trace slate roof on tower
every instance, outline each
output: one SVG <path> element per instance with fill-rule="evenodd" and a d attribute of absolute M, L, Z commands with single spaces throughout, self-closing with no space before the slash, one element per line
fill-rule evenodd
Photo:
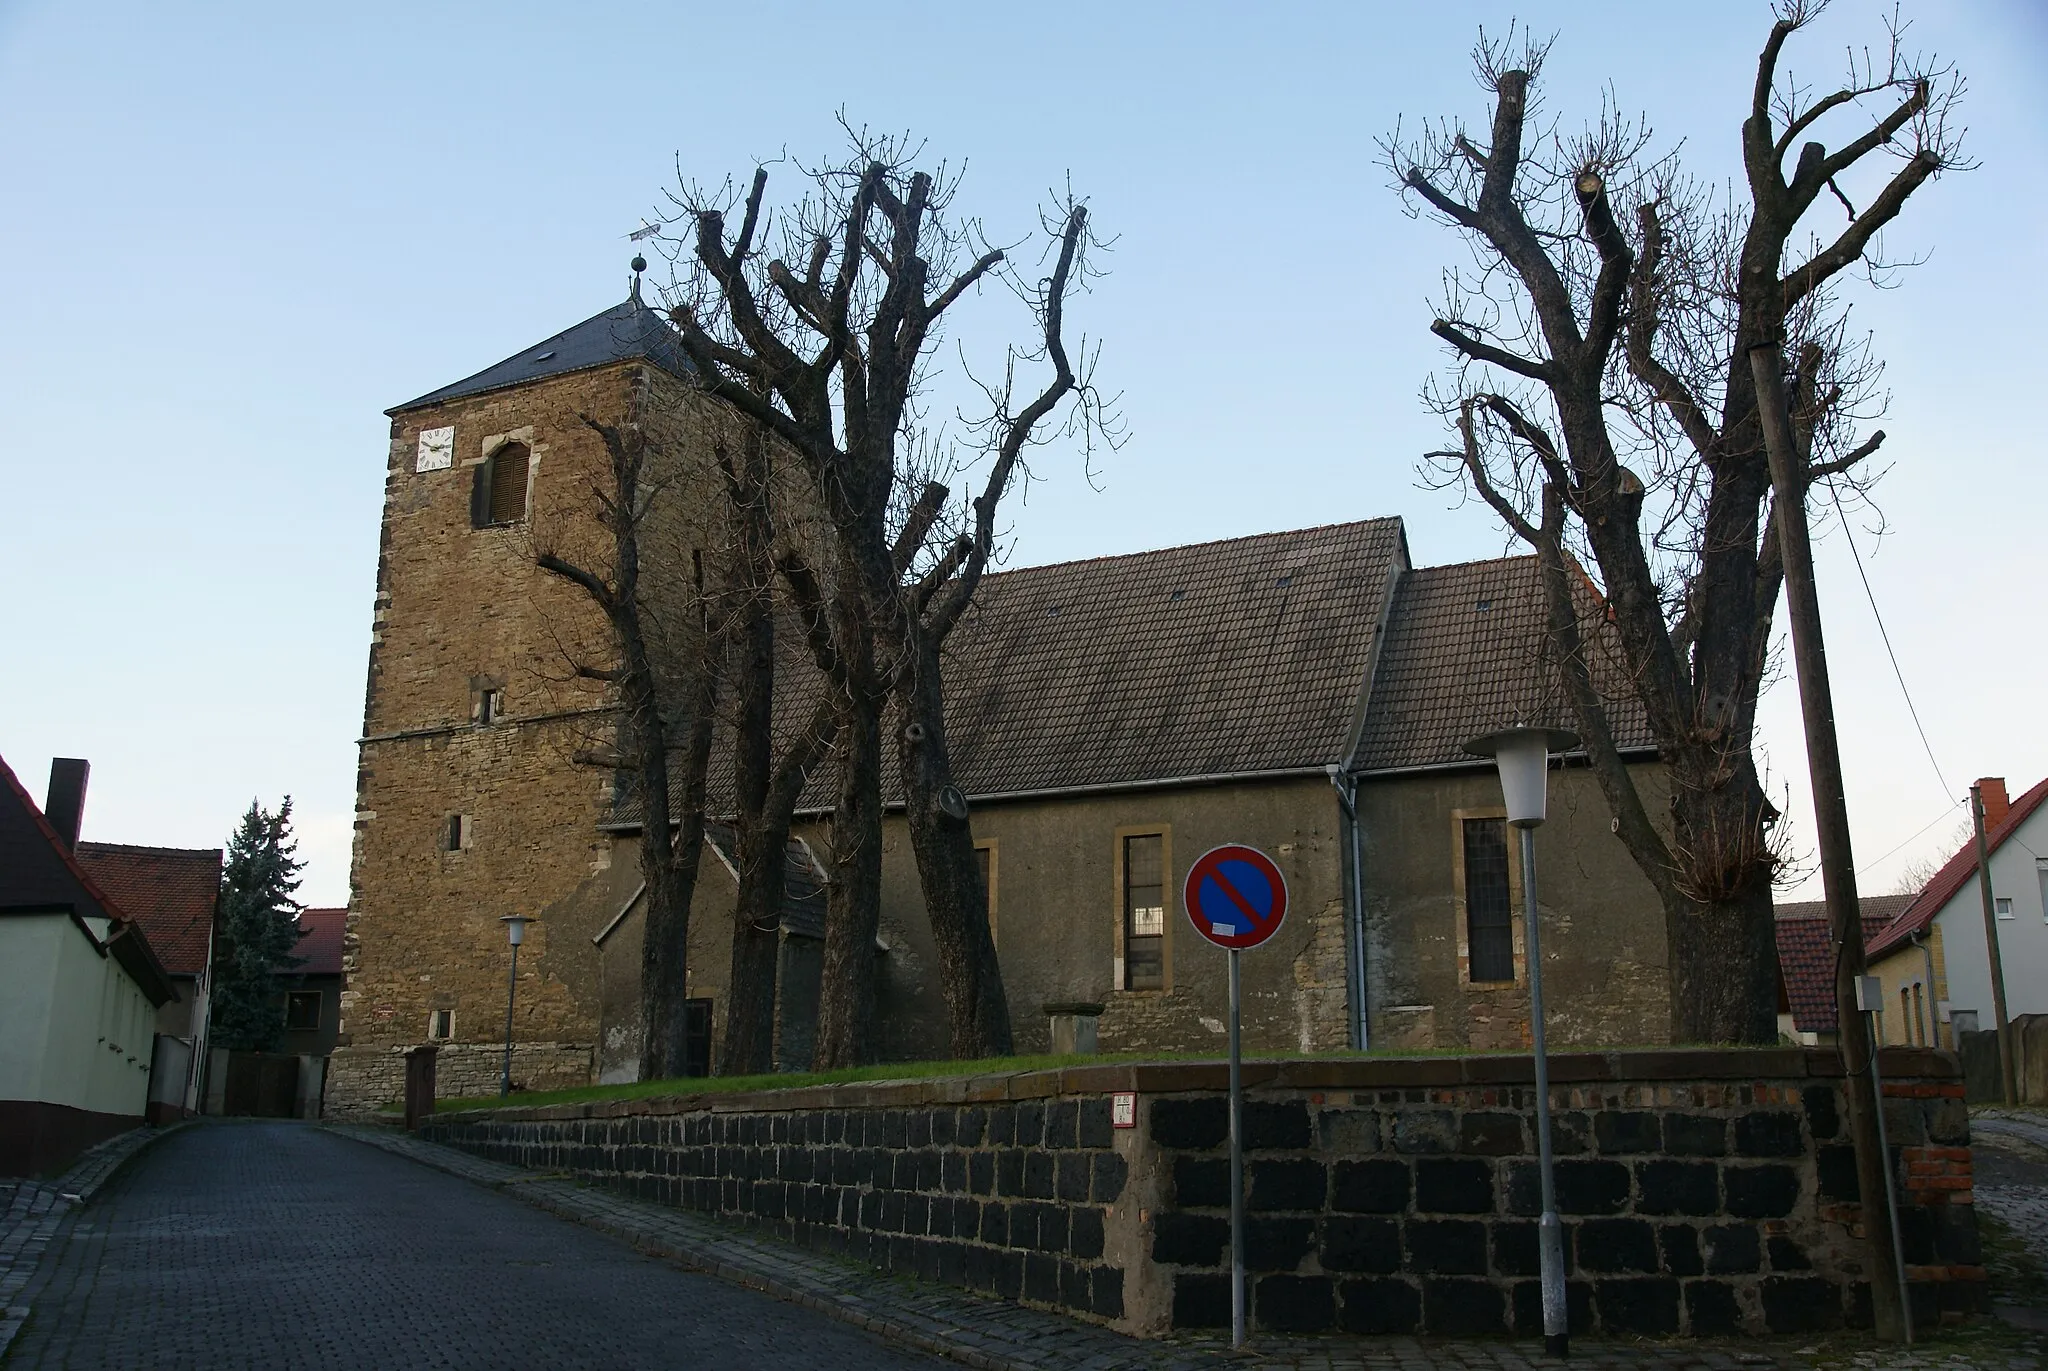
<path fill-rule="evenodd" d="M 385 411 L 393 415 L 417 408 L 633 359 L 646 359 L 681 377 L 691 373 L 673 327 L 657 312 L 635 296 L 467 378 L 428 393 Z"/>

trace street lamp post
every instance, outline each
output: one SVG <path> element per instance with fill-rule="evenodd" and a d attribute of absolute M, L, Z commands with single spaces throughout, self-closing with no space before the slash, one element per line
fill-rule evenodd
<path fill-rule="evenodd" d="M 1548 1071 L 1542 991 L 1542 960 L 1532 832 L 1546 819 L 1548 763 L 1551 753 L 1568 751 L 1580 744 L 1577 735 L 1563 730 L 1519 726 L 1474 739 L 1464 746 L 1470 754 L 1494 758 L 1499 773 L 1509 824 L 1519 831 L 1525 918 L 1542 1211 L 1539 1227 L 1539 1253 L 1546 1352 L 1561 1358 L 1568 1355 L 1568 1320 L 1561 1227 L 1556 1206 Z"/>
<path fill-rule="evenodd" d="M 528 916 L 514 914 L 501 917 L 501 921 L 506 927 L 511 948 L 511 963 L 508 978 L 508 987 L 503 1068 L 501 1080 L 501 1098 L 509 1095 L 511 1080 L 513 1014 L 516 985 L 518 953 L 523 940 L 526 924 L 538 921 Z"/>

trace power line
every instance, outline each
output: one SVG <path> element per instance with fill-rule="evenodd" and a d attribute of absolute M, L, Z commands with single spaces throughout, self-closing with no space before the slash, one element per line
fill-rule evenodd
<path fill-rule="evenodd" d="M 1958 808 L 1965 804 L 1967 800 L 1958 800 L 1941 813 L 1885 853 L 1868 861 L 1858 868 L 1856 873 L 1859 877 L 1905 848 L 1952 814 Z"/>
<path fill-rule="evenodd" d="M 1842 508 L 1836 483 L 1830 479 L 1828 486 L 1831 498 L 1842 526 L 1864 589 L 1897 680 L 1924 749 L 1945 795 L 1955 794 L 1948 784 L 1936 759 L 1901 668 L 1881 613 L 1878 608 L 1851 526 Z"/>

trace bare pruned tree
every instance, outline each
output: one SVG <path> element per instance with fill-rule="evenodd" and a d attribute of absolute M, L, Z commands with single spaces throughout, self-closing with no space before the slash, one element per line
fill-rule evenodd
<path fill-rule="evenodd" d="M 1752 742 L 1782 578 L 1749 349 L 1766 340 L 1784 340 L 1803 478 L 1861 494 L 1883 432 L 1861 432 L 1882 406 L 1878 367 L 1832 290 L 1850 271 L 1883 272 L 1879 235 L 1925 182 L 1960 164 L 1960 133 L 1949 121 L 1963 84 L 1950 69 L 1907 55 L 1895 24 L 1885 55 L 1853 57 L 1847 79 L 1821 96 L 1779 71 L 1784 47 L 1823 7 L 1817 0 L 1781 0 L 1741 122 L 1744 188 L 1725 193 L 1683 176 L 1674 155 L 1653 155 L 1649 131 L 1606 110 L 1589 130 L 1569 135 L 1537 113 L 1537 81 L 1547 44 L 1480 39 L 1474 61 L 1494 100 L 1490 129 L 1478 138 L 1453 121 L 1381 145 L 1408 203 L 1458 232 L 1472 252 L 1472 266 L 1449 271 L 1433 332 L 1453 350 L 1454 365 L 1424 391 L 1459 439 L 1424 465 L 1430 480 L 1469 487 L 1538 555 L 1547 586 L 1550 649 L 1620 835 L 1661 899 L 1670 943 L 1672 1030 L 1677 1041 L 1774 1041 L 1773 828 L 1778 816 L 1763 788 Z M 1579 574 L 1595 578 L 1613 626 L 1621 673 L 1644 708 L 1672 789 L 1667 813 L 1654 816 L 1616 748 L 1613 723 L 1570 592 Z M 1818 138 L 1822 125 L 1861 122 L 1832 150 Z"/>
<path fill-rule="evenodd" d="M 830 566 L 811 566 L 800 547 L 777 544 L 784 581 L 820 641 L 820 661 L 840 692 L 839 787 L 831 834 L 833 857 L 817 1046 L 820 1067 L 857 1063 L 873 1054 L 874 942 L 879 920 L 883 716 L 893 695 L 900 702 L 905 796 L 958 1056 L 1008 1052 L 1011 1029 L 966 816 L 946 753 L 938 647 L 969 601 L 993 547 L 995 507 L 1020 472 L 1024 449 L 1051 431 L 1064 404 L 1069 430 L 1091 435 L 1110 431 L 1085 367 L 1072 364 L 1062 333 L 1066 300 L 1088 280 L 1089 217 L 1071 196 L 1045 221 L 1053 245 L 1051 274 L 1033 282 L 1005 269 L 1017 254 L 948 214 L 957 177 L 913 167 L 920 148 L 850 130 L 850 153 L 802 173 L 806 196 L 779 215 L 767 205 L 768 169 L 757 169 L 746 191 L 685 189 L 676 200 L 691 233 L 674 253 L 681 268 L 674 314 L 705 388 L 759 424 L 802 465 L 832 533 Z M 1036 313 L 1033 346 L 1007 358 L 1003 381 L 985 387 L 993 413 L 965 426 L 991 464 L 968 531 L 939 538 L 950 495 L 941 481 L 908 482 L 922 439 L 918 401 L 947 310 L 985 283 L 1007 280 Z M 1012 404 L 1017 368 L 1040 358 L 1052 375 Z"/>
<path fill-rule="evenodd" d="M 644 882 L 641 1079 L 673 1078 L 686 1073 L 685 1020 L 688 920 L 701 857 L 708 772 L 718 685 L 717 658 L 701 552 L 684 533 L 690 522 L 677 474 L 676 454 L 661 452 L 648 435 L 649 377 L 643 368 L 633 381 L 624 422 L 613 425 L 586 414 L 579 417 L 602 441 L 609 462 L 588 493 L 600 538 L 580 549 L 549 539 L 536 545 L 536 565 L 581 589 L 609 625 L 613 658 L 606 663 L 575 662 L 576 674 L 608 685 L 618 708 L 618 758 L 629 772 L 642 809 L 641 874 Z"/>

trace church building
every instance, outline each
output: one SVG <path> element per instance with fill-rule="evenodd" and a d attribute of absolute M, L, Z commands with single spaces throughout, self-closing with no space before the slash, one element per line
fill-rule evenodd
<path fill-rule="evenodd" d="M 1099 1052 L 1222 1050 L 1226 955 L 1194 935 L 1179 905 L 1189 863 L 1224 842 L 1258 846 L 1280 865 L 1290 896 L 1285 927 L 1243 961 L 1248 1051 L 1523 1047 L 1529 1031 L 1520 885 L 1492 765 L 1464 754 L 1464 740 L 1518 722 L 1560 722 L 1564 713 L 1543 661 L 1543 602 L 1532 557 L 1417 568 L 1399 518 L 1370 519 L 990 574 L 948 646 L 948 738 L 979 851 L 1018 1050 L 1047 1051 L 1092 1027 Z M 535 566 L 536 548 L 588 546 L 608 457 L 591 421 L 642 415 L 681 456 L 674 480 L 713 479 L 701 453 L 736 420 L 694 388 L 669 324 L 636 297 L 470 377 L 393 408 L 359 773 L 341 1027 L 326 1096 L 337 1114 L 373 1109 L 399 1096 L 406 1048 L 437 1041 L 443 1095 L 494 1093 L 504 1046 L 508 964 L 504 915 L 533 917 L 517 964 L 512 1078 L 529 1090 L 633 1079 L 638 1069 L 640 893 L 637 807 L 602 763 L 614 742 L 610 700 L 571 664 L 605 659 L 608 628 L 582 592 Z M 1590 772 L 1568 762 L 1552 774 L 1551 821 L 1538 832 L 1550 1040 L 1563 1046 L 1668 1041 L 1666 945 L 1658 899 L 1619 841 Z M 945 1056 L 945 1016 L 907 830 L 893 811 L 884 834 L 878 1054 L 886 1061 Z M 777 1065 L 808 1066 L 829 855 L 830 764 L 812 778 L 790 847 L 777 1020 Z M 715 799 L 691 920 L 689 989 L 700 1064 L 716 1059 L 736 883 Z M 1616 731 L 1651 796 L 1662 777 L 1639 709 L 1615 707 Z M 1588 627 L 1598 641 L 1599 605 L 1588 591 Z"/>

